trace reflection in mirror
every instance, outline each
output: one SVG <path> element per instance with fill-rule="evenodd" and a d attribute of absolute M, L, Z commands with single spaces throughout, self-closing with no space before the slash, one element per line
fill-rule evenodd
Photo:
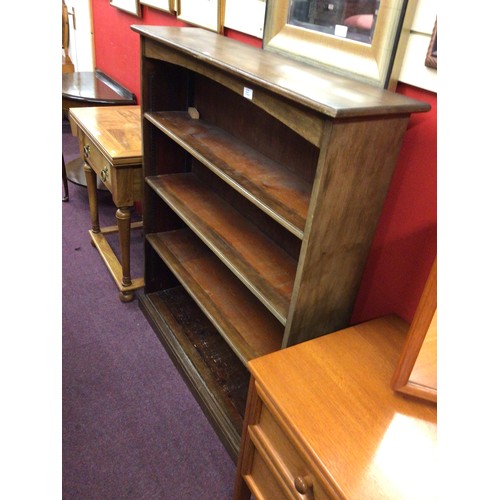
<path fill-rule="evenodd" d="M 289 0 L 288 24 L 333 35 L 334 36 L 354 40 L 371 45 L 373 34 L 375 27 L 380 0 Z"/>

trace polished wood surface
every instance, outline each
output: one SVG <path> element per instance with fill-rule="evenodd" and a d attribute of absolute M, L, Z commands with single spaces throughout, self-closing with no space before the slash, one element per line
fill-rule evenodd
<path fill-rule="evenodd" d="M 259 300 L 249 294 L 244 286 L 216 256 L 205 247 L 200 246 L 194 235 L 183 228 L 182 230 L 147 235 L 148 241 L 174 272 L 179 280 L 189 290 L 199 306 L 218 326 L 219 331 L 224 332 L 224 338 L 244 363 L 251 359 L 280 349 L 282 337 L 282 325 L 269 313 L 264 310 Z"/>
<path fill-rule="evenodd" d="M 244 217 L 229 204 L 205 186 L 192 174 L 178 174 L 166 176 L 151 176 L 146 180 L 186 223 L 207 245 L 265 305 L 284 325 L 290 303 L 297 262 L 271 239 L 261 232 L 260 228 Z"/>
<path fill-rule="evenodd" d="M 251 200 L 256 200 L 268 214 L 302 239 L 306 219 L 312 185 L 290 170 L 250 147 L 222 129 L 197 118 L 192 120 L 186 112 L 164 112 L 162 113 L 146 113 L 145 117 L 163 131 L 217 174 L 223 178 L 242 194 Z"/>
<path fill-rule="evenodd" d="M 332 117 L 365 116 L 375 113 L 384 115 L 427 111 L 431 107 L 426 103 L 407 99 L 398 94 L 385 91 L 376 87 L 358 82 L 277 54 L 270 53 L 202 29 L 131 25 L 133 30 L 184 54 L 191 54 L 191 64 L 195 64 L 199 61 L 224 68 L 224 70 L 257 86 L 280 94 L 301 105 Z"/>
<path fill-rule="evenodd" d="M 309 498 L 328 498 L 365 499 L 369 498 L 416 499 L 436 498 L 437 492 L 437 411 L 435 405 L 395 393 L 389 385 L 408 330 L 408 325 L 395 316 L 388 316 L 339 331 L 251 361 L 248 366 L 253 378 L 251 384 L 234 498 L 249 498 L 248 484 L 256 498 L 300 498 L 297 489 L 305 491 Z M 281 492 L 272 496 L 258 494 L 268 487 L 268 480 L 260 476 L 264 467 Z M 255 457 L 264 462 L 254 467 Z"/>
<path fill-rule="evenodd" d="M 77 127 L 92 140 L 99 153 L 116 168 L 142 162 L 141 110 L 139 106 L 129 106 L 103 107 L 99 106 L 74 109 L 70 110 L 70 121 L 74 135 Z M 89 153 L 81 152 L 86 156 L 93 153 L 93 148 Z"/>
<path fill-rule="evenodd" d="M 206 380 L 206 370 L 200 370 L 195 352 L 188 348 L 191 328 L 198 329 L 197 321 L 179 328 L 170 313 L 178 296 L 169 292 L 181 285 L 236 356 L 237 363 L 229 373 L 246 372 L 246 364 L 257 356 L 347 327 L 367 256 L 411 111 L 426 111 L 429 105 L 342 78 L 200 29 L 132 26 L 141 36 L 141 64 L 144 168 L 145 290 L 140 303 L 156 333 L 178 363 L 195 396 L 199 398 L 232 456 L 237 457 L 242 419 L 234 425 L 231 410 L 218 406 L 224 399 L 223 389 Z"/>
<path fill-rule="evenodd" d="M 90 234 L 92 244 L 97 248 L 119 289 L 119 297 L 124 303 L 133 300 L 135 290 L 144 286 L 144 278 L 132 279 L 130 267 L 130 228 L 142 227 L 142 224 L 131 224 L 131 214 L 135 202 L 141 200 L 143 190 L 141 115 L 140 106 L 71 107 L 69 114 L 73 135 L 78 136 L 81 156 L 85 161 L 83 169 L 85 174 L 89 200 L 91 227 Z M 97 197 L 97 176 L 110 192 L 117 208 L 116 215 L 117 226 L 100 229 Z M 105 234 L 118 231 L 119 236 L 121 260 L 119 260 L 106 240 Z"/>
<path fill-rule="evenodd" d="M 67 112 L 70 107 L 109 105 L 132 105 L 137 103 L 135 95 L 100 70 L 89 72 L 80 72 L 64 73 L 62 76 L 62 102 L 63 112 Z"/>
<path fill-rule="evenodd" d="M 334 121 L 325 128 L 323 154 L 318 162 L 315 185 L 312 193 L 308 217 L 315 224 L 310 224 L 302 242 L 301 259 L 298 266 L 294 290 L 284 337 L 284 345 L 290 345 L 348 325 L 370 247 L 377 225 L 392 174 L 407 126 L 408 116 L 350 122 Z"/>

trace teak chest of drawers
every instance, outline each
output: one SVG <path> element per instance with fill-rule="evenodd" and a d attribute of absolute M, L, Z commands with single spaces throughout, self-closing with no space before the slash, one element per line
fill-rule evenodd
<path fill-rule="evenodd" d="M 410 114 L 428 110 L 429 105 L 353 81 L 202 29 L 135 25 L 131 28 L 141 35 L 141 104 L 143 113 L 145 272 L 145 293 L 140 298 L 140 306 L 234 458 L 238 455 L 248 382 L 247 362 L 252 359 L 347 326 L 375 229 Z"/>
<path fill-rule="evenodd" d="M 131 223 L 131 212 L 135 201 L 141 201 L 143 186 L 141 129 L 140 118 L 140 106 L 114 106 L 110 107 L 92 107 L 70 108 L 69 117 L 73 134 L 79 138 L 81 156 L 85 160 L 84 169 L 86 177 L 92 228 L 89 232 L 93 243 L 104 260 L 119 289 L 120 300 L 127 303 L 134 298 L 134 291 L 144 285 L 144 278 L 131 279 L 130 264 L 130 229 L 142 227 L 142 222 Z M 117 226 L 100 228 L 97 199 L 97 175 L 112 195 L 113 201 L 117 208 L 116 216 Z M 113 232 L 119 232 L 121 260 L 118 259 L 106 239 L 105 235 Z"/>
<path fill-rule="evenodd" d="M 256 499 L 379 499 L 437 499 L 436 405 L 394 393 L 390 384 L 409 326 L 394 315 L 351 327 L 250 361 L 248 367 L 252 376 L 233 500 L 249 499 L 251 492 Z"/>

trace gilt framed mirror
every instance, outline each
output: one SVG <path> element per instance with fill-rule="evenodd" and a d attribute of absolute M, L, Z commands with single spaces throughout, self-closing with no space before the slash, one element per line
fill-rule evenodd
<path fill-rule="evenodd" d="M 283 53 L 292 57 L 359 80 L 384 88 L 390 88 L 398 48 L 401 41 L 406 40 L 416 3 L 412 0 L 268 0 L 263 44 L 264 49 Z M 402 38 L 402 32 L 407 35 Z"/>
<path fill-rule="evenodd" d="M 414 317 L 410 326 L 405 343 L 391 382 L 391 386 L 394 390 L 430 401 L 437 402 L 437 260 L 435 260 L 427 280 Z"/>

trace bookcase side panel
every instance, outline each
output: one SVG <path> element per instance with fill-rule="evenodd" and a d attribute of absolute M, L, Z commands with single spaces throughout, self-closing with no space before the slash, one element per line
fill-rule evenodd
<path fill-rule="evenodd" d="M 325 134 L 306 227 L 285 334 L 283 346 L 292 345 L 348 326 L 349 321 L 363 271 L 408 121 L 408 115 L 393 118 L 335 121 L 331 122 L 329 132 Z"/>

